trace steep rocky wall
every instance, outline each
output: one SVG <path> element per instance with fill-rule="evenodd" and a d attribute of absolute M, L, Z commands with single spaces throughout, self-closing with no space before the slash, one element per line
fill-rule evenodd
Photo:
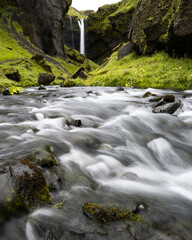
<path fill-rule="evenodd" d="M 87 57 L 92 60 L 96 62 L 101 62 L 106 57 L 110 56 L 112 49 L 121 43 L 127 41 L 127 37 L 130 29 L 132 17 L 134 12 L 134 8 L 128 8 L 127 11 L 118 11 L 119 6 L 118 4 L 114 5 L 105 6 L 99 9 L 98 12 L 89 15 L 87 23 L 86 32 L 86 47 Z"/>
<path fill-rule="evenodd" d="M 140 0 L 135 11 L 132 23 L 132 29 L 130 33 L 130 38 L 134 46 L 135 50 L 141 54 L 150 54 L 158 50 L 162 50 L 163 49 L 169 52 L 180 56 L 185 54 L 192 57 L 192 0 L 158 0 L 154 1 L 148 0 Z"/>
<path fill-rule="evenodd" d="M 68 10 L 72 0 L 39 0 L 41 1 L 35 0 L 17 0 L 18 7 L 20 12 L 20 18 L 23 29 L 25 35 L 28 35 L 30 39 L 37 47 L 41 49 L 46 53 L 53 56 L 57 55 L 64 56 L 64 51 L 62 35 L 64 28 L 64 21 L 66 13 Z"/>
<path fill-rule="evenodd" d="M 80 30 L 78 24 L 78 19 L 79 18 L 71 16 L 72 22 L 72 28 L 71 30 L 71 25 L 70 18 L 71 17 L 67 16 L 65 21 L 65 25 L 64 29 L 65 29 L 63 34 L 63 38 L 66 45 L 70 48 L 74 48 L 78 50 L 80 49 Z M 72 38 L 72 30 L 73 32 L 73 41 Z"/>

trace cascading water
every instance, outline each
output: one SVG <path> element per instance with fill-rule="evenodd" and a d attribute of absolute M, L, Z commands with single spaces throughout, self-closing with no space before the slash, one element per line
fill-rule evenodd
<path fill-rule="evenodd" d="M 13 168 L 19 159 L 37 149 L 43 149 L 45 153 L 48 145 L 58 162 L 58 166 L 39 167 L 45 176 L 50 176 L 51 180 L 57 181 L 55 173 L 59 168 L 64 179 L 57 188 L 51 191 L 51 196 L 54 203 L 64 203 L 54 207 L 39 208 L 24 215 L 21 208 L 21 216 L 16 217 L 8 215 L 8 219 L 1 225 L 2 218 L 0 218 L 0 240 L 43 240 L 47 239 L 70 240 L 115 240 L 119 239 L 162 240 L 192 240 L 192 214 L 191 210 L 192 197 L 192 91 L 179 92 L 155 89 L 144 90 L 127 88 L 122 92 L 118 92 L 113 88 L 90 88 L 78 87 L 65 89 L 52 86 L 41 92 L 34 88 L 28 89 L 19 95 L 9 96 L 0 96 L 0 181 L 1 186 L 0 203 L 0 215 L 5 212 L 3 198 L 9 190 L 9 185 L 3 184 L 3 176 L 7 168 Z M 93 202 L 120 207 L 132 210 L 141 205 L 140 213 L 148 224 L 134 224 L 128 221 L 103 224 L 98 224 L 83 214 L 81 206 L 86 202 Z M 178 110 L 175 116 L 167 114 L 152 114 L 152 106 L 155 102 L 149 102 L 149 98 L 141 97 L 148 91 L 160 96 L 167 94 L 173 94 L 182 101 L 182 109 Z M 69 117 L 82 120 L 82 127 L 67 126 L 66 121 Z"/>
<path fill-rule="evenodd" d="M 85 55 L 85 19 L 81 19 L 79 20 L 78 21 L 78 22 L 80 30 L 80 53 Z"/>
<path fill-rule="evenodd" d="M 74 49 L 74 39 L 73 26 L 72 18 L 73 17 L 69 16 L 70 22 L 71 34 L 72 46 Z"/>

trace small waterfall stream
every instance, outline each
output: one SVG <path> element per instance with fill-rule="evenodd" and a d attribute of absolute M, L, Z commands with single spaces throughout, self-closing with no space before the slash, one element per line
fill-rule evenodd
<path fill-rule="evenodd" d="M 73 26 L 72 18 L 73 17 L 69 16 L 70 22 L 71 34 L 72 46 L 74 50 L 74 39 Z"/>
<path fill-rule="evenodd" d="M 80 30 L 80 53 L 85 55 L 85 19 L 81 19 L 79 20 L 78 21 L 78 22 Z"/>

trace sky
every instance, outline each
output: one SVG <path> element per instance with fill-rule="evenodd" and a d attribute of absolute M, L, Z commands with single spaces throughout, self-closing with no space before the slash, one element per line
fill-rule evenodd
<path fill-rule="evenodd" d="M 72 0 L 72 6 L 78 10 L 80 11 L 83 10 L 92 10 L 97 11 L 98 8 L 106 4 L 110 4 L 115 3 L 121 1 L 119 0 Z"/>

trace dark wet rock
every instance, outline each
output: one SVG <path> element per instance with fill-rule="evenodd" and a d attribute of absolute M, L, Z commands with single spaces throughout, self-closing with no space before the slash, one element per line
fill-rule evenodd
<path fill-rule="evenodd" d="M 47 184 L 43 175 L 41 171 L 33 164 L 26 159 L 22 159 L 14 166 L 10 166 L 11 179 L 13 183 L 14 188 L 18 191 L 21 197 L 28 209 L 52 204 L 51 198 L 50 195 Z"/>
<path fill-rule="evenodd" d="M 49 168 L 54 166 L 59 164 L 58 163 L 55 158 L 53 154 L 52 154 L 50 150 L 46 151 L 42 149 L 36 149 L 33 154 L 32 154 L 28 156 L 27 157 L 28 160 L 34 164 L 39 166 Z"/>
<path fill-rule="evenodd" d="M 124 91 L 124 88 L 119 86 L 116 88 L 116 91 Z"/>
<path fill-rule="evenodd" d="M 68 120 L 67 118 L 65 122 L 67 126 L 81 127 L 82 125 L 82 124 L 81 120 L 77 120 L 72 118 L 68 118 Z"/>
<path fill-rule="evenodd" d="M 42 85 L 37 89 L 40 90 L 46 90 L 46 88 Z"/>
<path fill-rule="evenodd" d="M 11 80 L 19 82 L 21 77 L 21 74 L 20 76 L 19 71 L 13 68 L 8 68 L 7 70 L 6 68 L 5 75 L 6 77 Z"/>
<path fill-rule="evenodd" d="M 46 58 L 41 54 L 37 53 L 35 54 L 30 58 L 35 61 L 45 70 L 51 73 L 52 73 L 52 69 L 51 67 L 46 60 Z"/>
<path fill-rule="evenodd" d="M 2 94 L 5 96 L 11 95 L 10 91 L 8 90 L 10 89 L 6 89 L 2 91 Z"/>
<path fill-rule="evenodd" d="M 64 56 L 64 43 L 62 38 L 64 27 L 65 16 L 68 10 L 71 3 L 71 0 L 50 1 L 46 0 L 37 1 L 35 0 L 17 0 L 18 7 L 20 12 L 20 21 L 23 28 L 23 31 L 25 35 L 29 36 L 31 42 L 44 52 L 50 55 L 59 55 Z"/>
<path fill-rule="evenodd" d="M 154 94 L 150 93 L 152 92 L 147 92 L 141 97 L 146 98 L 152 96 L 154 97 L 158 95 Z"/>
<path fill-rule="evenodd" d="M 87 91 L 87 94 L 94 94 L 92 90 L 88 90 L 90 91 Z"/>
<path fill-rule="evenodd" d="M 155 97 L 150 99 L 149 98 L 149 102 L 160 102 L 158 101 L 162 100 L 163 97 Z"/>
<path fill-rule="evenodd" d="M 72 76 L 73 79 L 75 79 L 79 77 L 80 78 L 85 79 L 83 80 L 87 79 L 87 74 L 85 72 L 85 68 L 84 67 L 80 67 Z"/>
<path fill-rule="evenodd" d="M 38 76 L 38 81 L 39 85 L 48 85 L 55 80 L 55 76 L 51 74 L 47 73 L 40 73 Z"/>
<path fill-rule="evenodd" d="M 192 6 L 192 2 L 188 0 L 188 1 L 164 0 L 159 0 L 155 1 L 145 0 L 147 1 L 140 0 L 137 5 L 133 18 L 132 24 L 132 28 L 130 32 L 130 38 L 136 51 L 141 54 L 151 54 L 158 50 L 165 50 L 169 52 L 180 56 L 185 54 L 192 57 L 192 47 L 191 43 L 192 39 L 192 23 L 191 18 Z"/>
<path fill-rule="evenodd" d="M 178 109 L 181 107 L 181 101 L 179 99 L 175 99 L 175 101 L 173 102 L 166 103 L 166 102 L 162 100 L 154 107 L 153 112 L 154 113 L 165 113 L 174 114 L 177 110 Z"/>
<path fill-rule="evenodd" d="M 59 86 L 64 87 L 74 87 L 76 85 L 74 81 L 69 79 L 67 79 Z"/>
<path fill-rule="evenodd" d="M 139 215 L 137 215 L 130 211 L 124 210 L 126 209 L 121 209 L 114 207 L 110 208 L 106 208 L 101 205 L 94 203 L 85 203 L 84 205 L 83 203 L 82 209 L 84 214 L 93 220 L 95 220 L 104 223 L 120 220 L 136 222 L 143 222 L 143 220 L 141 216 Z"/>
<path fill-rule="evenodd" d="M 116 60 L 119 60 L 123 58 L 129 54 L 133 52 L 133 46 L 131 42 L 128 42 L 127 44 L 120 48 L 120 50 L 118 52 L 118 59 Z"/>
<path fill-rule="evenodd" d="M 164 97 L 163 95 L 163 100 L 167 103 L 174 102 L 175 100 L 175 96 L 173 95 L 165 95 Z"/>

